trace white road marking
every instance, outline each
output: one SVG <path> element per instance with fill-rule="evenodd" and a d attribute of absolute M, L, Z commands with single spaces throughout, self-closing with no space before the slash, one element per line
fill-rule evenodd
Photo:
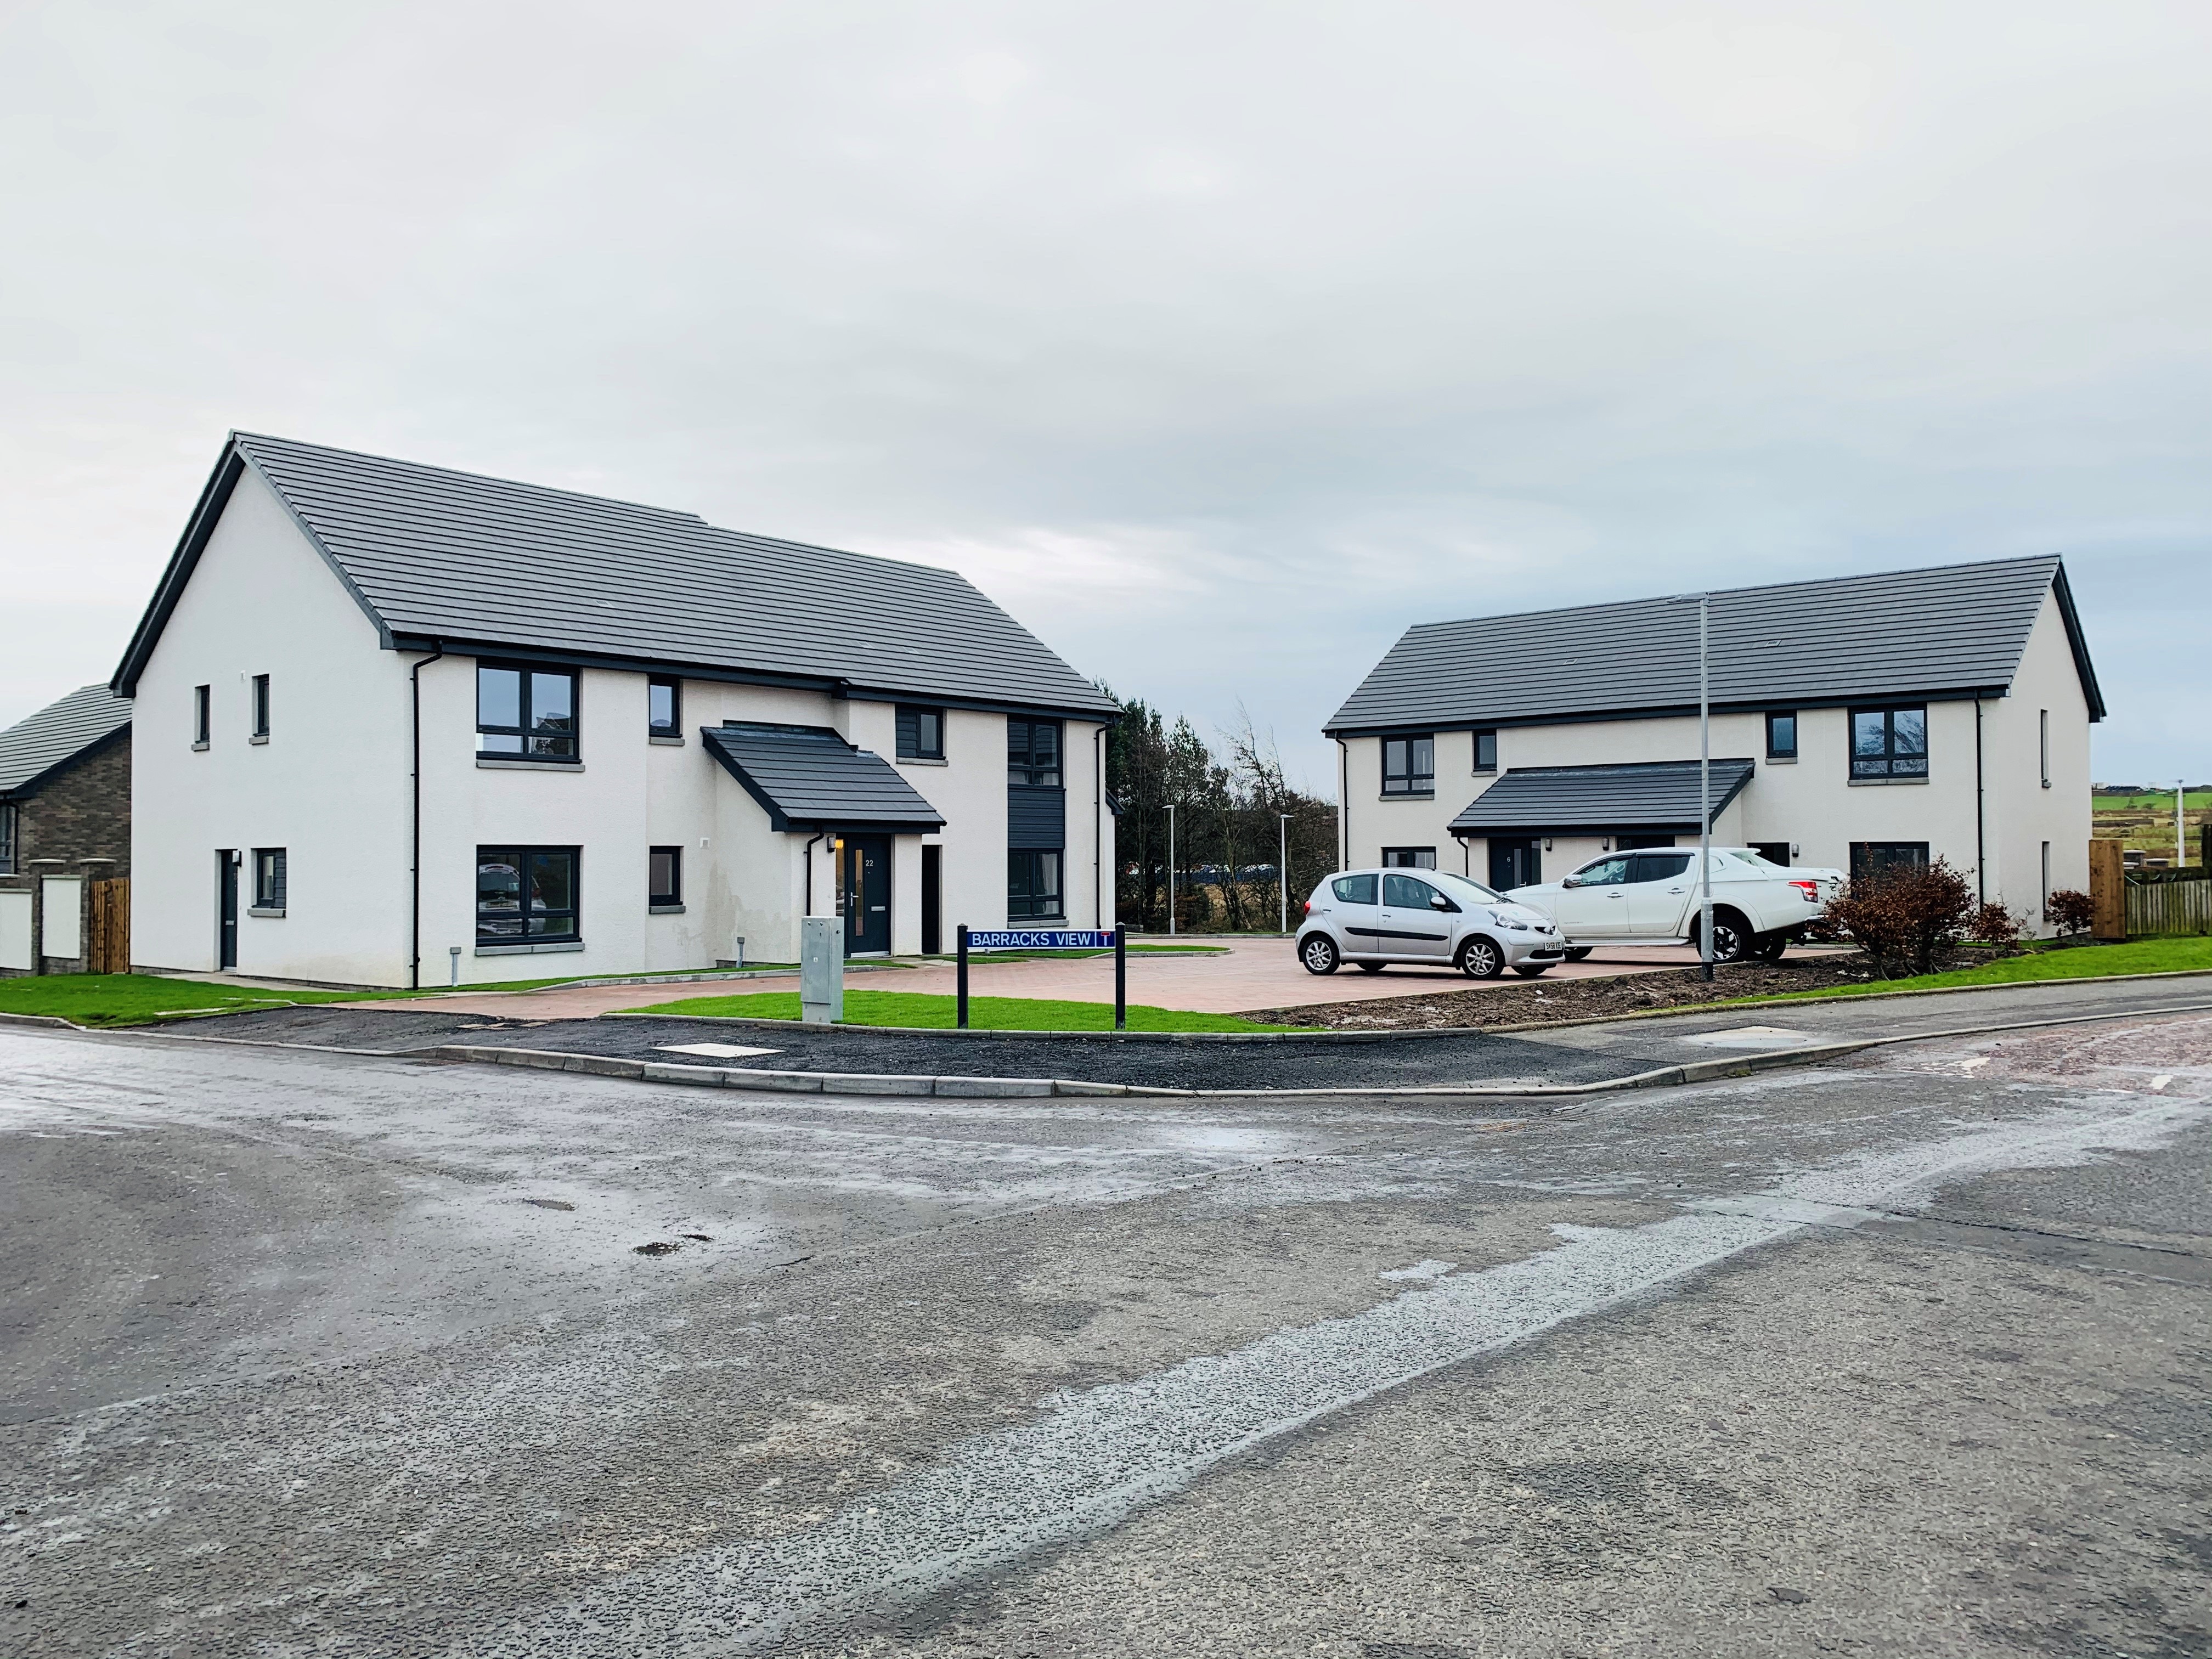
<path fill-rule="evenodd" d="M 714 1042 L 696 1042 L 682 1044 L 656 1045 L 657 1051 L 727 1059 L 763 1056 L 781 1053 L 780 1048 L 743 1046 Z"/>
<path fill-rule="evenodd" d="M 1970 1072 L 1979 1068 L 1990 1063 L 1991 1055 L 1982 1054 L 1967 1057 L 1959 1061 L 1959 1068 L 1964 1072 Z"/>
<path fill-rule="evenodd" d="M 1205 1356 L 1143 1378 L 1057 1397 L 1038 1421 L 965 1441 L 926 1468 L 812 1528 L 678 1558 L 609 1580 L 560 1607 L 451 1651 L 520 1659 L 556 1647 L 568 1659 L 740 1654 L 777 1644 L 800 1622 L 878 1601 L 926 1595 L 960 1578 L 1110 1528 L 1146 1504 L 1172 1495 L 1222 1462 L 1392 1388 L 1662 1289 L 1744 1251 L 1928 1199 L 1945 1184 L 1996 1170 L 2085 1164 L 2104 1149 L 2153 1150 L 2212 1113 L 2197 1102 L 2166 1102 L 2108 1115 L 2081 1104 L 1938 1139 L 1857 1155 L 1634 1229 L 1559 1227 L 1560 1246 L 1522 1261 L 1410 1289 L 1358 1315 L 1285 1329 L 1231 1353 Z"/>
<path fill-rule="evenodd" d="M 2173 1079 L 2172 1074 L 2160 1074 L 2153 1077 L 2148 1086 L 2150 1091 L 2163 1091 Z"/>

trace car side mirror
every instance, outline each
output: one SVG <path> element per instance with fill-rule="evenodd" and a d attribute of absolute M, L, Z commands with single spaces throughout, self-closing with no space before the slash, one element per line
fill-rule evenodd
<path fill-rule="evenodd" d="M 1573 875 L 1570 875 L 1562 878 L 1560 884 L 1563 889 L 1571 889 L 1578 887 L 1582 884 L 1578 878 Z"/>
<path fill-rule="evenodd" d="M 1430 902 L 1431 908 L 1442 911 L 1456 911 L 1459 908 L 1447 896 L 1439 893 L 1434 893 Z"/>

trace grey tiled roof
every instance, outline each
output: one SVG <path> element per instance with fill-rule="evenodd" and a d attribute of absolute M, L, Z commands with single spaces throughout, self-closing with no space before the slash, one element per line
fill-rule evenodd
<path fill-rule="evenodd" d="M 0 733 L 0 793 L 20 790 L 131 721 L 132 700 L 112 695 L 106 684 L 82 687 Z"/>
<path fill-rule="evenodd" d="M 857 749 L 830 728 L 742 723 L 702 729 L 705 747 L 769 813 L 776 830 L 870 829 L 925 830 L 942 827 L 945 819 L 889 763 L 875 753 Z"/>
<path fill-rule="evenodd" d="M 276 489 L 392 642 L 395 636 L 755 674 L 929 698 L 1110 714 L 1115 705 L 963 577 L 946 569 L 721 530 L 696 515 L 258 435 L 234 433 L 200 517 L 209 524 L 228 492 L 224 473 L 242 458 Z M 159 592 L 117 678 L 130 687 L 175 596 Z M 188 533 L 163 586 L 180 586 L 205 530 Z"/>
<path fill-rule="evenodd" d="M 2011 681 L 2045 594 L 2055 585 L 2094 720 L 2105 712 L 2058 556 L 2054 555 L 1713 592 L 1710 605 L 1711 700 L 1723 707 L 1793 706 L 2006 687 Z M 1519 722 L 1694 707 L 1698 700 L 1697 606 L 1680 599 L 1651 599 L 1410 627 L 1325 726 L 1329 734 L 1434 726 Z"/>
<path fill-rule="evenodd" d="M 1564 833 L 1694 826 L 1699 823 L 1698 762 L 1513 769 L 1505 772 L 1451 822 L 1455 835 Z M 1731 758 L 1710 763 L 1714 814 L 1716 817 L 1753 778 L 1755 765 L 1751 760 Z"/>

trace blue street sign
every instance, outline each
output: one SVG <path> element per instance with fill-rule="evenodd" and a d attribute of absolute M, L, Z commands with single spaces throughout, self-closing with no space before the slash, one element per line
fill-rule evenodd
<path fill-rule="evenodd" d="M 1111 949 L 1116 941 L 1114 930 L 1014 930 L 988 931 L 971 928 L 968 933 L 968 945 L 974 950 L 994 950 Z"/>

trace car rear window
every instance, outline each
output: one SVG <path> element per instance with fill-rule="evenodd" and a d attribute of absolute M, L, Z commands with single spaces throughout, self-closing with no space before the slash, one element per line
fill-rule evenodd
<path fill-rule="evenodd" d="M 1332 884 L 1332 891 L 1338 901 L 1347 903 L 1372 904 L 1376 902 L 1377 877 L 1370 873 L 1337 878 Z"/>

